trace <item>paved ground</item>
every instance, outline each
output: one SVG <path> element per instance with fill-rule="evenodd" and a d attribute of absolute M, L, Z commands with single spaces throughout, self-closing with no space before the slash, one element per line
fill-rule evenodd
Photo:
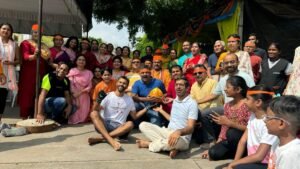
<path fill-rule="evenodd" d="M 36 134 L 31 134 L 24 136 L 6 138 L 0 135 L 0 169 L 63 169 L 67 168 L 78 169 L 141 169 L 166 169 L 170 168 L 183 169 L 212 169 L 229 161 L 210 162 L 210 161 L 201 159 L 199 154 L 202 152 L 197 144 L 193 144 L 191 149 L 186 152 L 181 152 L 176 159 L 171 160 L 166 153 L 154 153 L 150 152 L 146 149 L 138 149 L 134 143 L 136 138 L 145 138 L 138 131 L 134 131 L 129 138 L 129 143 L 122 143 L 123 151 L 115 152 L 108 144 L 103 143 L 92 146 L 87 145 L 87 138 L 91 136 L 96 136 L 93 126 L 90 124 L 83 124 L 85 125 L 66 126 L 58 129 L 52 132 Z M 2 121 L 6 123 L 15 123 L 20 120 L 18 117 L 18 108 L 7 108 Z"/>

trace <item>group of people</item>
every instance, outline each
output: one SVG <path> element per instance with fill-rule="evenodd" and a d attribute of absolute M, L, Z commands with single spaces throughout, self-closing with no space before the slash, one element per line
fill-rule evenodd
<path fill-rule="evenodd" d="M 135 142 L 139 148 L 146 148 L 152 152 L 169 151 L 171 159 L 175 157 L 179 151 L 188 150 L 192 137 L 201 144 L 201 148 L 208 149 L 200 155 L 211 160 L 234 159 L 226 168 L 244 169 L 249 168 L 299 168 L 300 146 L 300 141 L 297 137 L 300 121 L 300 97 L 289 95 L 284 96 L 289 76 L 294 70 L 291 63 L 280 56 L 281 49 L 279 43 L 271 42 L 267 51 L 258 47 L 258 41 L 255 33 L 250 35 L 242 51 L 240 45 L 241 41 L 238 34 L 228 35 L 227 44 L 220 40 L 215 41 L 213 54 L 208 56 L 201 52 L 201 47 L 198 42 L 191 43 L 187 41 L 183 42 L 182 49 L 183 55 L 178 58 L 176 49 L 171 49 L 167 43 L 154 51 L 150 45 L 145 48 L 146 55 L 141 57 L 141 51 L 136 50 L 131 53 L 128 46 L 114 48 L 112 44 L 99 43 L 95 40 L 84 38 L 79 42 L 78 37 L 69 37 L 65 45 L 63 36 L 59 34 L 53 36 L 54 47 L 50 48 L 43 44 L 42 51 L 37 51 L 38 25 L 32 25 L 32 38 L 21 43 L 19 48 L 12 38 L 13 29 L 11 24 L 0 24 L 0 120 L 4 110 L 6 98 L 9 90 L 18 91 L 19 95 L 20 116 L 24 118 L 33 117 L 34 99 L 35 92 L 36 60 L 37 55 L 41 54 L 40 64 L 41 88 L 38 100 L 37 122 L 43 123 L 45 119 L 49 118 L 61 123 L 76 124 L 92 121 L 99 136 L 88 138 L 88 144 L 94 144 L 106 141 L 116 150 L 121 150 L 121 143 L 115 139 L 123 140 L 127 138 L 131 130 L 136 127 L 146 136 L 148 140 L 139 139 Z M 15 66 L 21 63 L 19 82 L 17 84 Z"/>

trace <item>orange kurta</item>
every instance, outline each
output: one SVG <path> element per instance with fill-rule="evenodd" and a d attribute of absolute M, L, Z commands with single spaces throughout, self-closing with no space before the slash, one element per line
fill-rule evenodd
<path fill-rule="evenodd" d="M 162 81 L 166 89 L 167 89 L 169 84 L 171 80 L 171 76 L 168 69 L 163 69 L 159 71 L 157 71 L 153 69 L 152 71 L 151 69 L 151 73 L 152 77 L 158 79 Z"/>
<path fill-rule="evenodd" d="M 107 84 L 103 81 L 102 81 L 96 85 L 96 86 L 93 93 L 93 101 L 97 101 L 96 100 L 98 96 L 98 93 L 102 90 L 106 93 L 108 93 L 116 90 L 116 81 L 112 79 L 109 83 L 110 84 Z"/>

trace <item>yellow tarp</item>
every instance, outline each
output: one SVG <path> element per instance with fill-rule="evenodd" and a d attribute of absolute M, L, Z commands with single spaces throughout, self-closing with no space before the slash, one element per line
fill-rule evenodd
<path fill-rule="evenodd" d="M 223 20 L 217 23 L 218 28 L 221 39 L 222 40 L 227 44 L 227 38 L 230 34 L 237 33 L 238 35 L 238 27 L 240 15 L 241 8 L 240 7 L 240 2 L 238 2 L 236 9 L 232 16 L 225 20 Z"/>

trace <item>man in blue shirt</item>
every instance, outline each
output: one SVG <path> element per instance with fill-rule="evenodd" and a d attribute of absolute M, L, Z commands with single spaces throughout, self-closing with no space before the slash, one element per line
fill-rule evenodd
<path fill-rule="evenodd" d="M 134 102 L 135 100 L 136 110 L 139 110 L 146 107 L 148 109 L 146 113 L 151 123 L 155 124 L 159 126 L 162 126 L 162 118 L 159 114 L 159 113 L 151 109 L 156 103 L 158 103 L 162 102 L 162 98 L 156 97 L 150 97 L 149 94 L 150 93 L 152 89 L 156 88 L 161 89 L 162 93 L 166 93 L 166 91 L 164 85 L 160 80 L 153 78 L 152 79 L 150 67 L 144 66 L 140 71 L 141 80 L 136 81 L 132 88 L 133 98 Z"/>
<path fill-rule="evenodd" d="M 184 43 L 183 41 L 183 45 L 182 48 L 184 53 L 183 55 L 179 57 L 178 62 L 178 66 L 179 64 L 182 68 L 184 64 L 184 62 L 185 62 L 187 58 L 191 58 L 192 56 L 191 50 L 191 46 L 189 41 L 185 41 Z"/>

